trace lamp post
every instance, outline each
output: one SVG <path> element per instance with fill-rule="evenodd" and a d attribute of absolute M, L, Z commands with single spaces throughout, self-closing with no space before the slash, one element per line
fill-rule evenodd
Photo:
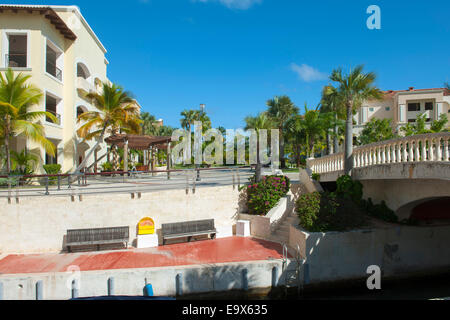
<path fill-rule="evenodd" d="M 200 104 L 200 109 L 201 111 L 198 115 L 198 121 L 200 122 L 201 115 L 203 114 L 206 107 L 206 105 L 204 104 Z M 196 164 L 197 170 L 197 176 L 196 181 L 201 181 L 200 174 L 200 165 L 198 164 Z M 201 136 L 200 145 L 201 150 L 202 148 L 202 138 Z M 202 127 L 201 130 L 203 129 Z"/>

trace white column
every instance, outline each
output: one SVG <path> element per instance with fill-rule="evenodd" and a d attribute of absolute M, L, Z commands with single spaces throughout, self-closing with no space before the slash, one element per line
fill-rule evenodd
<path fill-rule="evenodd" d="M 391 146 L 390 144 L 386 146 L 386 163 L 390 163 L 391 161 Z"/>
<path fill-rule="evenodd" d="M 427 141 L 425 138 L 423 141 L 422 139 L 422 161 L 426 161 L 428 160 L 427 151 L 426 145 Z"/>

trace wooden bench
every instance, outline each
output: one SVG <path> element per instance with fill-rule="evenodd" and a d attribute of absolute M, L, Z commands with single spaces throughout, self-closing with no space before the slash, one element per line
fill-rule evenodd
<path fill-rule="evenodd" d="M 90 245 L 97 245 L 98 251 L 101 244 L 108 244 L 125 243 L 128 247 L 129 237 L 129 226 L 125 227 L 104 228 L 90 229 L 67 230 L 66 245 L 70 253 L 73 246 Z"/>
<path fill-rule="evenodd" d="M 163 246 L 166 240 L 171 239 L 187 237 L 188 242 L 190 242 L 194 236 L 205 235 L 211 236 L 211 240 L 215 238 L 217 232 L 214 223 L 214 220 L 206 220 L 194 221 L 175 223 L 166 224 L 162 224 L 162 230 Z"/>

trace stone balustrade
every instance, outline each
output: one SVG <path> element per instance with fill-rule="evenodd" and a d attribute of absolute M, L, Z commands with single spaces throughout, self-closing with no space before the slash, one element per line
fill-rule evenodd
<path fill-rule="evenodd" d="M 436 133 L 417 135 L 389 140 L 358 147 L 353 150 L 353 154 L 354 168 L 359 168 L 382 164 L 397 163 L 428 162 L 434 161 L 437 162 L 445 162 L 449 161 L 449 147 L 450 133 L 447 132 L 443 133 Z M 315 159 L 307 159 L 307 165 L 313 172 L 321 174 L 323 173 L 340 171 L 344 170 L 344 153 L 339 153 Z"/>

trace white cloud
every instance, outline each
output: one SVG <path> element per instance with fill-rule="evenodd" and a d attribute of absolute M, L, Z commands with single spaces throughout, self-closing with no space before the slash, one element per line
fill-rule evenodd
<path fill-rule="evenodd" d="M 263 0 L 192 0 L 195 2 L 200 2 L 204 3 L 213 2 L 219 2 L 223 5 L 231 9 L 247 10 L 251 7 L 256 4 L 260 4 Z"/>
<path fill-rule="evenodd" d="M 291 66 L 291 70 L 298 74 L 298 75 L 303 81 L 307 82 L 311 82 L 320 80 L 324 80 L 328 78 L 327 74 L 323 73 L 316 69 L 308 65 L 304 64 L 300 66 L 292 62 Z"/>

